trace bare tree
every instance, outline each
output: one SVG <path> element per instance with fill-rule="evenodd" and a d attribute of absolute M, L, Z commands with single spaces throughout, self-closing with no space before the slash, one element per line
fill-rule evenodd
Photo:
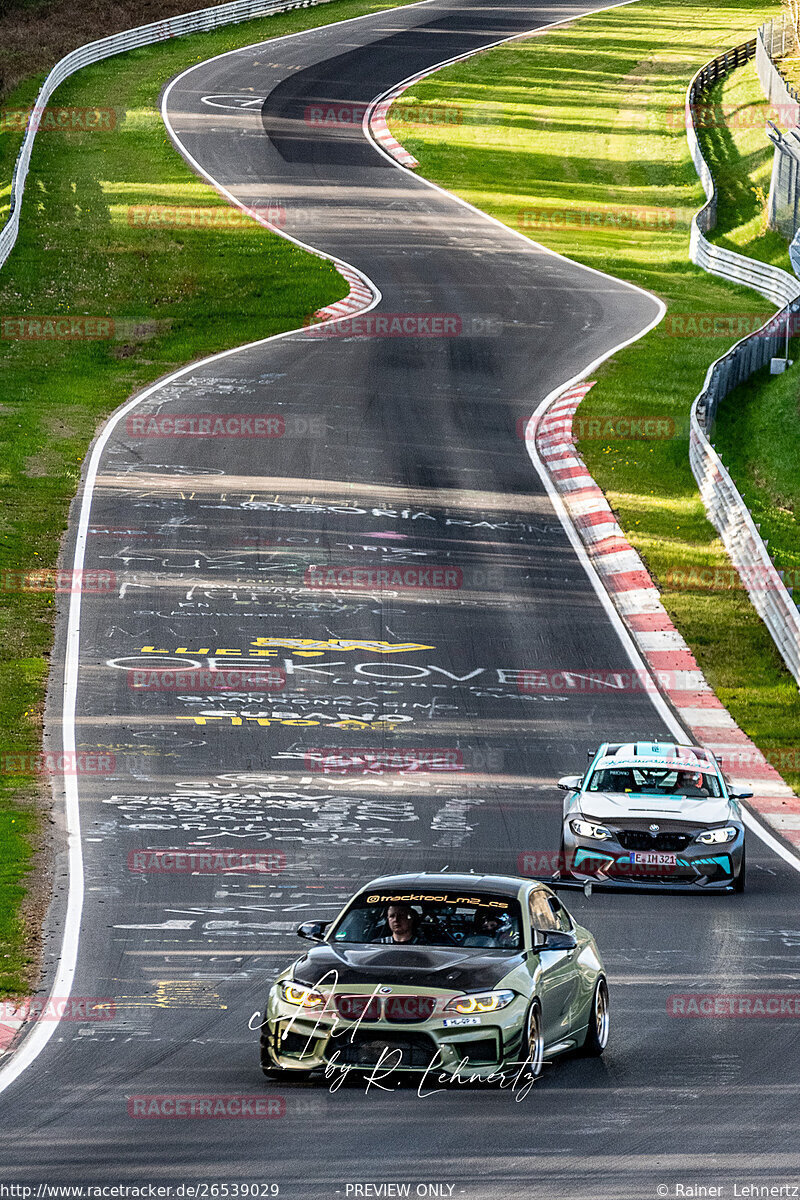
<path fill-rule="evenodd" d="M 789 25 L 792 31 L 794 44 L 796 45 L 800 44 L 800 0 L 782 0 L 782 6 L 788 20 Z"/>

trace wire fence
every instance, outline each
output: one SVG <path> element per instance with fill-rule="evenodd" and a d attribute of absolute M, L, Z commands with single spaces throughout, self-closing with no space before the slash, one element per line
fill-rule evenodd
<path fill-rule="evenodd" d="M 756 62 L 758 75 L 765 97 L 770 101 L 777 123 L 769 121 L 768 135 L 775 146 L 775 150 L 768 206 L 768 225 L 791 241 L 800 226 L 800 138 L 795 128 L 800 122 L 800 94 L 788 83 L 779 70 L 778 63 L 783 56 L 796 49 L 796 41 L 793 29 L 785 16 L 781 19 L 769 21 L 759 28 L 756 41 Z"/>
<path fill-rule="evenodd" d="M 711 172 L 702 154 L 694 124 L 697 97 L 733 67 L 758 55 L 759 38 L 708 63 L 692 80 L 686 96 L 685 123 L 690 152 L 708 200 L 692 222 L 690 258 L 701 267 L 733 282 L 748 284 L 781 308 L 763 327 L 737 343 L 709 367 L 704 386 L 691 407 L 689 461 L 709 517 L 716 528 L 754 606 L 765 623 L 788 669 L 800 685 L 800 613 L 774 564 L 745 503 L 710 440 L 719 402 L 774 358 L 786 357 L 791 326 L 797 327 L 800 310 L 800 282 L 786 272 L 714 245 L 704 236 L 716 226 L 716 189 Z"/>
<path fill-rule="evenodd" d="M 773 18 L 759 28 L 759 37 L 770 59 L 774 63 L 796 49 L 797 41 L 792 24 L 784 12 L 780 18 Z M 796 101 L 800 99 L 800 95 L 789 85 L 784 82 L 787 91 Z"/>

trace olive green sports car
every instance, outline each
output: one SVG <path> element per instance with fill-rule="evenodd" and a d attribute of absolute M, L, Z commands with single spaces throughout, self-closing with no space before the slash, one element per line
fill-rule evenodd
<path fill-rule="evenodd" d="M 538 1077 L 545 1062 L 568 1049 L 599 1056 L 607 1045 L 609 1025 L 608 987 L 602 962 L 592 934 L 575 923 L 552 890 L 542 882 L 504 876 L 430 873 L 381 877 L 364 886 L 333 922 L 313 921 L 301 925 L 297 934 L 317 944 L 279 976 L 271 988 L 261 1029 L 261 1064 L 266 1075 L 295 1079 L 320 1070 L 329 1078 L 336 1072 L 433 1072 L 440 1078 L 496 1080 Z"/>

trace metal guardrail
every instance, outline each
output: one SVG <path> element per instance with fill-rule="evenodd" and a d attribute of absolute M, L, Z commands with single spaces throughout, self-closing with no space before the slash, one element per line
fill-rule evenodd
<path fill-rule="evenodd" d="M 690 239 L 690 259 L 708 272 L 753 288 L 778 306 L 785 305 L 800 293 L 800 286 L 796 278 L 781 270 L 710 243 L 703 235 L 715 227 L 717 218 L 717 203 L 716 188 L 709 168 L 702 155 L 694 125 L 694 113 L 698 98 L 707 88 L 720 79 L 730 70 L 752 59 L 756 50 L 756 38 L 707 63 L 693 78 L 688 88 L 685 109 L 685 127 L 691 155 L 708 201 L 692 220 Z"/>
<path fill-rule="evenodd" d="M 45 107 L 52 94 L 63 81 L 82 68 L 117 54 L 189 33 L 205 31 L 255 18 L 328 3 L 332 0 L 283 0 L 279 2 L 260 0 L 234 0 L 214 8 L 199 10 L 145 25 L 83 45 L 65 56 L 50 71 L 37 97 L 16 162 L 12 179 L 9 219 L 0 231 L 0 268 L 5 263 L 17 239 L 23 195 L 35 138 Z"/>
<path fill-rule="evenodd" d="M 685 108 L 685 123 L 690 152 L 708 200 L 691 223 L 690 259 L 705 270 L 728 280 L 752 287 L 782 309 L 757 331 L 737 343 L 709 367 L 704 386 L 691 407 L 689 461 L 708 514 L 742 580 L 753 605 L 765 623 L 788 669 L 800 685 L 800 613 L 774 564 L 747 507 L 709 439 L 719 401 L 772 359 L 782 355 L 792 315 L 800 311 L 800 282 L 786 272 L 711 244 L 704 235 L 716 225 L 716 189 L 709 167 L 702 155 L 694 124 L 694 105 L 699 94 L 733 67 L 753 57 L 757 38 L 705 65 L 688 86 Z"/>

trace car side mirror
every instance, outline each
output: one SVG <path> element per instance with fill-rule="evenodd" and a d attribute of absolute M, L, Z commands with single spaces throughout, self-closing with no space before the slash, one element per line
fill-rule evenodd
<path fill-rule="evenodd" d="M 752 798 L 754 794 L 752 790 L 741 790 L 737 791 L 729 791 L 729 797 L 738 800 L 744 800 Z"/>
<path fill-rule="evenodd" d="M 580 787 L 582 780 L 582 776 L 566 776 L 558 780 L 557 787 L 562 790 L 569 791 L 576 790 Z"/>
<path fill-rule="evenodd" d="M 318 921 L 309 921 L 300 925 L 297 930 L 297 936 L 317 942 L 324 941 L 324 932 L 330 923 L 329 921 Z"/>
<path fill-rule="evenodd" d="M 546 931 L 544 934 L 544 943 L 536 948 L 540 950 L 559 951 L 563 951 L 575 949 L 577 945 L 577 939 L 573 933 L 560 931 Z"/>

